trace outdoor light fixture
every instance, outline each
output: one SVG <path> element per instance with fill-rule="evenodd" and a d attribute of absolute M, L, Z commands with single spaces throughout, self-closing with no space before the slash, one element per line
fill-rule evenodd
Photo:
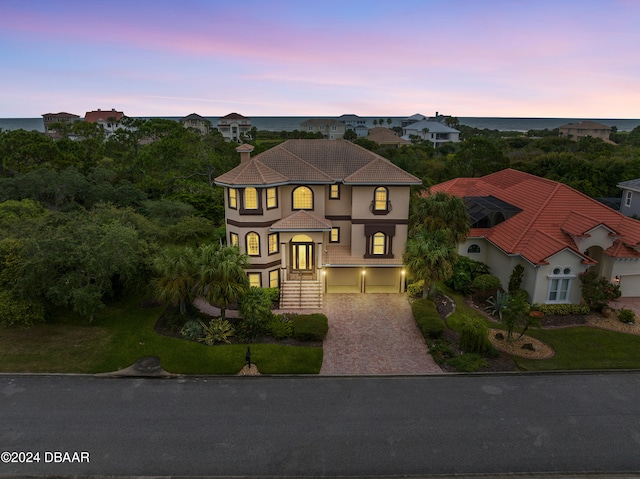
<path fill-rule="evenodd" d="M 620 278 L 617 274 L 615 277 L 615 282 L 618 286 L 620 283 Z"/>

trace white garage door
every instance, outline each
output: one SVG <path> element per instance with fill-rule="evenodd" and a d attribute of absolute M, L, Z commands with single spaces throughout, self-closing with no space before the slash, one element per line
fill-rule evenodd
<path fill-rule="evenodd" d="M 625 275 L 620 277 L 620 287 L 621 293 L 623 297 L 636 297 L 640 296 L 640 275 Z"/>

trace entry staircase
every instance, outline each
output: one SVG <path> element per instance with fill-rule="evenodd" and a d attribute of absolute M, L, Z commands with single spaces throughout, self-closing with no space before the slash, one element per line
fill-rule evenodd
<path fill-rule="evenodd" d="M 323 304 L 323 293 L 322 282 L 315 280 L 294 280 L 283 281 L 280 286 L 280 309 L 321 309 Z"/>

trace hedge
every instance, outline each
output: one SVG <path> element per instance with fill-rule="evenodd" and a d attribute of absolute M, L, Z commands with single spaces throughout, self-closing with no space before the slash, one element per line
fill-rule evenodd
<path fill-rule="evenodd" d="M 589 306 L 584 304 L 577 305 L 573 304 L 545 304 L 541 305 L 535 305 L 532 309 L 538 310 L 547 315 L 584 315 L 589 314 L 590 310 Z"/>
<path fill-rule="evenodd" d="M 433 301 L 429 299 L 419 299 L 412 302 L 411 306 L 414 318 L 425 339 L 436 339 L 442 336 L 446 327 L 444 322 L 440 316 Z"/>
<path fill-rule="evenodd" d="M 293 325 L 293 334 L 294 338 L 300 341 L 322 341 L 325 337 L 328 331 L 328 319 L 324 314 L 316 313 L 314 314 L 306 314 L 294 316 L 292 321 Z"/>

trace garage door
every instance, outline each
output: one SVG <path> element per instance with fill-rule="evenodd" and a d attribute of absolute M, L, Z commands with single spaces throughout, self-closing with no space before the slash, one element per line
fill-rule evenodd
<path fill-rule="evenodd" d="M 625 275 L 620 277 L 620 285 L 621 295 L 624 297 L 636 297 L 640 296 L 640 275 Z"/>
<path fill-rule="evenodd" d="M 365 289 L 367 293 L 395 293 L 399 292 L 400 268 L 369 268 L 366 272 L 366 276 Z"/>
<path fill-rule="evenodd" d="M 328 268 L 326 277 L 327 293 L 361 293 L 361 269 L 357 268 L 348 268 Z"/>

